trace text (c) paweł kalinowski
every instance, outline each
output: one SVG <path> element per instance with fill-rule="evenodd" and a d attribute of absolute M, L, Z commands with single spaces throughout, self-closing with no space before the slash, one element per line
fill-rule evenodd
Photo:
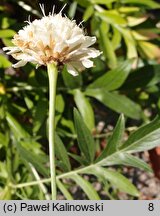
<path fill-rule="evenodd" d="M 99 203 L 101 204 L 95 202 L 94 204 L 74 204 L 66 203 L 62 204 L 58 202 L 54 203 L 38 204 L 28 204 L 24 202 L 22 203 L 20 203 L 20 211 L 23 212 L 27 211 L 28 212 L 32 212 L 37 211 L 35 212 L 52 211 L 80 211 L 84 212 L 97 211 L 103 211 L 103 203 Z"/>

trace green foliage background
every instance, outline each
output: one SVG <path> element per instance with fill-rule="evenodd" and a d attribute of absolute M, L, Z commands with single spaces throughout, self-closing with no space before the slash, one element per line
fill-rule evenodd
<path fill-rule="evenodd" d="M 106 194 L 106 199 L 118 199 L 117 192 L 122 191 L 130 195 L 130 199 L 140 196 L 138 190 L 124 175 L 120 174 L 122 166 L 132 166 L 151 171 L 150 167 L 140 159 L 130 154 L 154 148 L 160 143 L 160 118 L 153 119 L 159 113 L 160 105 L 160 79 L 159 18 L 160 3 L 152 0 L 80 0 L 72 1 L 54 1 L 57 14 L 66 2 L 64 12 L 68 17 L 76 19 L 78 25 L 84 19 L 83 25 L 88 35 L 94 35 L 98 38 L 95 47 L 103 52 L 101 56 L 94 60 L 95 67 L 85 71 L 75 78 L 67 72 L 65 67 L 59 72 L 56 102 L 56 128 L 57 186 L 66 199 L 72 199 L 76 196 L 71 192 L 71 188 L 76 184 L 84 191 L 83 199 L 102 199 L 91 183 L 99 181 Z M 45 3 L 46 14 L 53 9 L 50 1 L 34 1 L 28 0 L 22 1 L 8 0 L 2 0 L 0 4 L 0 44 L 1 48 L 0 57 L 0 199 L 50 199 L 47 126 L 48 110 L 48 79 L 45 67 L 41 67 L 36 70 L 34 65 L 28 63 L 25 67 L 14 70 L 11 65 L 15 60 L 8 56 L 2 51 L 2 47 L 12 45 L 11 39 L 16 32 L 25 25 L 23 21 L 28 19 L 29 14 L 31 20 L 42 17 L 38 3 Z M 110 123 L 115 127 L 114 131 L 108 132 L 98 127 L 102 120 L 105 124 L 105 129 Z M 124 138 L 125 131 L 129 132 L 128 127 L 136 129 L 129 137 L 126 142 Z M 107 142 L 106 148 L 101 145 L 102 139 Z M 117 169 L 111 169 L 112 165 L 117 165 Z M 144 126 L 137 129 L 140 124 Z M 85 179 L 86 175 L 90 177 Z"/>

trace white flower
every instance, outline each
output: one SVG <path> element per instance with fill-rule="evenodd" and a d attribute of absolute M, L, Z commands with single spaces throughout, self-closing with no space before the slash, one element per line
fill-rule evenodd
<path fill-rule="evenodd" d="M 96 42 L 96 37 L 85 36 L 83 29 L 76 25 L 76 21 L 72 21 L 66 17 L 62 17 L 61 11 L 59 14 L 50 14 L 46 17 L 43 9 L 44 18 L 37 20 L 37 19 L 32 22 L 28 22 L 28 25 L 26 26 L 15 35 L 12 41 L 15 46 L 13 47 L 4 47 L 3 50 L 8 51 L 7 54 L 12 55 L 18 62 L 12 66 L 16 68 L 23 66 L 28 62 L 31 62 L 38 65 L 46 65 L 53 62 L 58 65 L 66 65 L 68 72 L 75 76 L 81 71 L 85 69 L 93 66 L 93 62 L 89 59 L 95 58 L 100 55 L 99 51 L 93 48 L 88 48 Z"/>

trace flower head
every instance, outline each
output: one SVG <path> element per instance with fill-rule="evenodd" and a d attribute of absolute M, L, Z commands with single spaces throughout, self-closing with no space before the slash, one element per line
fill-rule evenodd
<path fill-rule="evenodd" d="M 44 8 L 42 8 L 43 14 L 44 15 L 41 19 L 37 20 L 37 19 L 32 22 L 28 21 L 28 25 L 26 26 L 15 35 L 12 41 L 15 46 L 11 47 L 4 47 L 3 50 L 8 51 L 7 54 L 12 55 L 18 62 L 12 66 L 16 68 L 24 66 L 27 62 L 31 62 L 37 65 L 46 65 L 53 62 L 58 65 L 66 65 L 68 72 L 73 75 L 77 75 L 79 71 L 92 67 L 93 63 L 91 59 L 96 57 L 100 55 L 99 51 L 93 48 L 89 47 L 96 42 L 96 37 L 90 37 L 85 35 L 83 29 L 76 24 L 75 20 L 71 20 L 66 17 L 62 17 L 62 13 L 56 14 L 49 14 L 47 17 L 44 12 Z"/>

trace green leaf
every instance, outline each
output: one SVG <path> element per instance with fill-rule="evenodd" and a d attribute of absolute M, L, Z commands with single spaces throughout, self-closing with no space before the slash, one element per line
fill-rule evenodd
<path fill-rule="evenodd" d="M 90 183 L 86 180 L 80 176 L 76 174 L 73 174 L 70 178 L 78 184 L 82 189 L 88 197 L 90 200 L 100 200 L 100 198 L 97 193 L 95 189 L 94 188 L 91 183 Z"/>
<path fill-rule="evenodd" d="M 70 171 L 71 169 L 71 167 L 69 159 L 67 153 L 66 148 L 65 148 L 63 143 L 59 136 L 56 134 L 55 135 L 55 149 L 56 155 L 58 158 L 59 159 L 62 161 L 63 165 L 64 171 Z"/>
<path fill-rule="evenodd" d="M 85 11 L 83 16 L 83 20 L 86 21 L 93 15 L 94 11 L 94 8 L 91 4 Z"/>
<path fill-rule="evenodd" d="M 88 88 L 89 89 L 100 88 L 98 89 L 104 88 L 104 89 L 109 91 L 118 89 L 125 81 L 128 75 L 131 70 L 131 65 L 132 67 L 133 60 L 128 60 L 122 63 L 117 67 L 116 68 L 109 71 L 89 85 Z"/>
<path fill-rule="evenodd" d="M 123 25 L 123 26 L 127 25 L 127 21 L 116 11 L 108 11 L 107 10 L 100 12 L 96 12 L 95 15 L 99 17 L 104 21 L 112 25 Z"/>
<path fill-rule="evenodd" d="M 21 115 L 22 114 L 26 112 L 27 111 L 26 107 L 22 107 L 22 106 L 18 104 L 13 102 L 12 105 L 12 109 L 13 109 L 15 113 L 19 113 L 19 111 Z"/>
<path fill-rule="evenodd" d="M 3 69 L 11 67 L 12 64 L 11 63 L 5 56 L 1 55 L 0 56 L 0 68 L 5 68 Z"/>
<path fill-rule="evenodd" d="M 87 161 L 92 163 L 95 155 L 95 146 L 96 146 L 93 138 L 89 130 L 85 124 L 82 118 L 79 113 L 75 108 L 74 111 L 74 119 L 76 131 L 77 132 L 78 144 L 81 151 L 84 155 L 85 156 Z"/>
<path fill-rule="evenodd" d="M 2 41 L 5 46 L 13 46 L 13 44 L 10 38 L 2 38 Z"/>
<path fill-rule="evenodd" d="M 67 200 L 73 200 L 73 197 L 72 196 L 66 188 L 64 184 L 59 180 L 57 178 L 57 185 L 60 190 L 64 196 L 65 196 Z"/>
<path fill-rule="evenodd" d="M 17 22 L 13 19 L 7 17 L 3 17 L 1 21 L 1 27 L 2 29 L 6 29 L 10 27 L 12 25 L 16 23 Z"/>
<path fill-rule="evenodd" d="M 61 122 L 62 126 L 68 129 L 70 130 L 68 131 L 70 131 L 74 134 L 75 134 L 75 130 L 73 121 L 69 119 L 66 119 L 62 117 Z M 67 132 L 64 132 L 64 137 L 66 133 Z"/>
<path fill-rule="evenodd" d="M 136 46 L 136 44 L 134 39 L 132 35 L 130 30 L 118 27 L 117 28 L 122 34 L 127 47 L 127 57 L 130 59 L 139 57 L 138 56 Z"/>
<path fill-rule="evenodd" d="M 121 95 L 115 92 L 109 92 L 103 89 L 87 89 L 85 93 L 87 95 L 93 97 L 111 109 L 119 113 L 124 113 L 125 115 L 134 119 L 140 119 L 141 115 L 141 110 L 140 106 L 125 96 L 123 95 Z"/>
<path fill-rule="evenodd" d="M 112 3 L 118 1 L 116 0 L 106 0 L 108 1 L 104 0 L 91 0 L 91 3 L 94 4 L 106 4 L 104 5 Z"/>
<path fill-rule="evenodd" d="M 141 169 L 142 169 L 148 172 L 152 172 L 151 168 L 146 163 L 140 159 L 131 155 L 126 152 L 123 152 L 119 150 L 115 153 L 109 156 L 108 156 L 97 163 L 97 165 L 104 166 L 105 166 L 122 165 L 135 167 Z"/>
<path fill-rule="evenodd" d="M 20 144 L 28 150 L 31 151 L 36 154 L 43 154 L 43 151 L 41 149 L 41 144 L 33 139 L 31 136 L 30 138 L 20 141 Z"/>
<path fill-rule="evenodd" d="M 136 4 L 140 4 L 145 5 L 149 7 L 154 9 L 155 7 L 155 9 L 158 8 L 156 9 L 160 8 L 160 4 L 156 3 L 155 1 L 149 0 L 139 0 L 141 1 L 137 0 L 121 0 L 122 3 L 126 3 L 129 4 L 127 3 Z"/>
<path fill-rule="evenodd" d="M 44 121 L 46 117 L 48 106 L 48 101 L 47 103 L 46 99 L 42 98 L 44 99 L 39 99 L 38 103 L 36 107 L 34 119 L 33 122 L 34 120 L 33 133 L 36 134 L 38 132 Z"/>
<path fill-rule="evenodd" d="M 106 64 L 102 59 L 98 58 L 97 58 L 95 59 L 94 60 L 94 66 L 91 70 L 93 75 L 94 74 L 97 75 L 101 73 L 101 72 L 106 70 Z"/>
<path fill-rule="evenodd" d="M 29 138 L 30 136 L 21 126 L 14 118 L 10 113 L 7 113 L 6 115 L 6 119 L 8 123 L 10 128 L 17 140 L 26 139 L 24 138 Z"/>
<path fill-rule="evenodd" d="M 75 2 L 71 3 L 71 4 L 68 11 L 68 17 L 73 18 L 75 15 L 77 8 L 77 2 Z"/>
<path fill-rule="evenodd" d="M 113 186 L 114 187 L 118 188 L 121 191 L 137 197 L 139 196 L 139 193 L 134 185 L 125 177 L 121 174 L 117 172 L 103 168 L 99 167 L 95 167 L 95 168 L 91 170 L 91 173 L 99 178 L 105 179 L 109 181 Z"/>
<path fill-rule="evenodd" d="M 16 33 L 16 32 L 10 29 L 6 29 L 8 30 L 0 30 L 0 38 L 6 38 L 13 37 Z"/>
<path fill-rule="evenodd" d="M 59 95 L 56 95 L 56 108 L 54 109 L 56 109 L 55 124 L 56 126 L 61 117 L 65 107 L 65 103 L 63 98 L 61 94 L 57 94 Z"/>
<path fill-rule="evenodd" d="M 47 162 L 46 159 L 44 159 L 43 155 L 37 155 L 30 151 L 29 151 L 22 146 L 22 145 L 17 142 L 16 144 L 17 148 L 18 151 L 21 157 L 21 159 L 27 161 L 29 163 L 33 164 L 33 165 L 37 171 L 41 173 L 42 175 L 47 176 L 48 176 L 49 173 L 47 168 L 44 164 L 44 162 Z"/>
<path fill-rule="evenodd" d="M 11 114 L 7 113 L 6 114 L 6 119 L 13 134 L 16 140 L 16 144 L 18 140 L 18 143 L 19 141 L 21 145 L 25 146 L 28 150 L 34 152 L 32 153 L 36 153 L 38 154 L 43 152 L 40 150 L 40 146 L 41 146 L 38 142 L 34 141 L 33 137 L 31 137 L 29 133 L 23 128 L 22 127 L 13 117 Z"/>
<path fill-rule="evenodd" d="M 0 133 L 0 149 L 2 146 L 6 146 L 6 148 L 9 142 L 9 136 L 7 132 L 4 134 Z"/>
<path fill-rule="evenodd" d="M 24 95 L 24 100 L 28 109 L 32 109 L 34 105 L 33 101 L 26 95 L 28 94 Z"/>
<path fill-rule="evenodd" d="M 129 16 L 127 17 L 128 25 L 129 27 L 133 27 L 139 25 L 147 20 L 147 17 L 145 16 L 138 18 L 140 17 L 136 18 L 138 17 Z"/>
<path fill-rule="evenodd" d="M 12 199 L 12 195 L 10 187 L 6 185 L 3 190 L 2 192 L 0 189 L 0 200 L 11 200 Z"/>
<path fill-rule="evenodd" d="M 120 149 L 131 153 L 135 152 L 139 152 L 151 149 L 159 145 L 160 145 L 160 116 L 159 116 L 156 118 L 148 124 L 145 125 L 139 128 L 139 129 L 129 136 L 128 140 L 122 145 Z"/>
<path fill-rule="evenodd" d="M 103 53 L 105 57 L 110 68 L 112 68 L 116 67 L 117 63 L 117 59 L 113 48 L 112 45 L 112 44 L 108 36 L 108 33 L 106 31 L 106 25 L 108 24 L 102 23 L 100 26 L 99 32 L 100 36 L 100 44 L 103 51 Z"/>
<path fill-rule="evenodd" d="M 84 158 L 81 156 L 74 154 L 73 154 L 69 152 L 68 155 L 80 164 L 83 165 L 87 166 L 89 164 L 87 163 L 86 162 L 85 158 Z"/>
<path fill-rule="evenodd" d="M 150 168 L 149 165 L 142 160 L 134 156 L 127 153 L 122 153 L 116 158 L 117 164 L 118 165 L 132 166 L 143 170 L 144 170 L 148 172 L 152 172 L 151 166 Z M 119 162 L 118 160 L 119 158 Z"/>
<path fill-rule="evenodd" d="M 76 1 L 80 6 L 85 7 L 85 8 L 89 6 L 90 4 L 89 0 L 76 0 Z"/>
<path fill-rule="evenodd" d="M 56 95 L 56 111 L 61 114 L 63 113 L 65 105 L 64 100 L 61 94 L 57 94 L 59 95 Z"/>
<path fill-rule="evenodd" d="M 147 65 L 145 66 L 140 68 L 129 75 L 125 83 L 123 84 L 122 89 L 133 89 L 145 87 L 153 86 L 160 82 L 160 72 L 159 74 L 160 69 L 160 65 Z M 145 80 L 144 78 L 145 76 Z"/>
<path fill-rule="evenodd" d="M 64 84 L 65 82 L 65 86 L 70 89 L 74 89 L 80 87 L 82 84 L 82 77 L 80 73 L 79 75 L 74 77 L 74 76 L 69 73 L 68 72 L 65 66 L 62 73 Z"/>
<path fill-rule="evenodd" d="M 92 16 L 90 23 L 91 21 L 91 30 L 92 34 L 97 35 L 95 36 L 99 36 L 99 28 L 101 24 L 102 21 L 98 18 L 100 17 Z M 106 28 L 110 27 L 108 26 L 110 25 L 106 24 Z M 105 32 L 107 32 L 106 30 Z"/>
<path fill-rule="evenodd" d="M 124 116 L 122 115 L 120 116 L 115 128 L 111 137 L 108 142 L 106 147 L 96 161 L 96 162 L 101 160 L 109 155 L 110 155 L 117 151 L 120 144 L 122 140 L 124 133 L 125 127 L 125 123 Z"/>
<path fill-rule="evenodd" d="M 142 56 L 146 57 L 144 58 L 152 59 L 159 58 L 160 56 L 160 50 L 159 46 L 156 45 L 152 43 L 145 41 L 138 41 L 138 45 L 140 49 Z"/>
<path fill-rule="evenodd" d="M 122 38 L 121 33 L 113 26 L 112 25 L 113 31 L 112 42 L 111 40 L 113 48 L 115 51 L 119 46 L 120 48 L 120 43 Z"/>
<path fill-rule="evenodd" d="M 74 97 L 75 102 L 82 116 L 85 123 L 90 130 L 91 131 L 93 130 L 95 126 L 94 117 L 94 113 L 91 105 L 88 99 L 89 98 L 86 98 L 84 94 L 78 89 L 77 89 L 73 91 Z"/>
<path fill-rule="evenodd" d="M 131 13 L 140 11 L 140 7 L 132 7 L 130 6 L 126 7 L 128 6 L 124 7 L 126 6 L 118 8 L 118 11 L 121 13 Z"/>

